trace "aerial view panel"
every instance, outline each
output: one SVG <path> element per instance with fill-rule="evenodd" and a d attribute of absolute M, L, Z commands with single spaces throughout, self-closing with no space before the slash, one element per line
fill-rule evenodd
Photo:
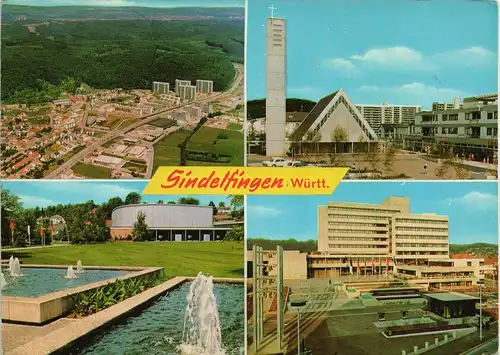
<path fill-rule="evenodd" d="M 136 2 L 108 1 L 92 2 L 87 6 L 75 6 L 75 1 L 18 1 L 3 6 L 2 17 L 2 176 L 11 179 L 71 179 L 150 178 L 159 166 L 199 165 L 242 166 L 244 160 L 243 101 L 244 1 L 224 0 L 208 8 L 205 3 L 149 0 Z"/>

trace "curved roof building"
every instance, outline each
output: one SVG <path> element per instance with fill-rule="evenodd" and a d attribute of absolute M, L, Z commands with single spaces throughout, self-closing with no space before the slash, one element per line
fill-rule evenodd
<path fill-rule="evenodd" d="M 111 232 L 112 239 L 131 239 L 133 228 L 139 214 L 144 212 L 145 216 L 145 221 L 149 230 L 153 231 L 156 240 L 171 241 L 213 241 L 222 240 L 230 227 L 218 227 L 214 226 L 213 208 L 210 206 L 167 204 L 131 204 L 117 207 L 112 211 Z"/>

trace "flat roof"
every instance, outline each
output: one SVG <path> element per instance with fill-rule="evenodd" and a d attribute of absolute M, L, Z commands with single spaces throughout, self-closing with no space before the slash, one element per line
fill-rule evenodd
<path fill-rule="evenodd" d="M 456 301 L 475 300 L 479 300 L 479 298 L 465 294 L 463 294 L 455 292 L 443 292 L 441 293 L 430 293 L 422 294 L 424 297 L 446 302 L 449 301 Z"/>

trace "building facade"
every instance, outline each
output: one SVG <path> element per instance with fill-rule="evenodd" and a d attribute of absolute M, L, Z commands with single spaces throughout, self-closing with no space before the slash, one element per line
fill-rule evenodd
<path fill-rule="evenodd" d="M 196 86 L 188 85 L 180 85 L 178 88 L 179 92 L 178 90 L 179 97 L 183 100 L 194 100 L 196 97 Z"/>
<path fill-rule="evenodd" d="M 380 138 L 382 131 L 382 125 L 389 125 L 406 124 L 404 125 L 414 124 L 416 114 L 421 111 L 421 106 L 417 105 L 392 105 L 385 103 L 381 105 L 372 105 L 356 104 L 356 106 L 368 123 Z"/>
<path fill-rule="evenodd" d="M 145 214 L 145 221 L 150 231 L 155 234 L 156 239 L 164 241 L 213 241 L 222 240 L 231 227 L 219 227 L 214 225 L 213 218 L 213 208 L 210 206 L 188 205 L 168 204 L 133 204 L 120 206 L 114 209 L 112 213 L 112 220 L 110 230 L 112 240 L 122 239 L 126 239 L 132 236 L 134 225 L 140 213 Z"/>
<path fill-rule="evenodd" d="M 497 159 L 498 149 L 498 102 L 496 94 L 492 95 L 485 95 L 465 99 L 461 107 L 450 109 L 447 105 L 444 110 L 428 111 L 422 111 L 416 115 L 414 127 L 410 127 L 410 132 L 405 138 L 405 147 L 431 152 L 439 145 L 451 151 L 456 155 L 472 160 L 494 163 Z M 442 106 L 434 105 L 438 108 Z"/>
<path fill-rule="evenodd" d="M 153 92 L 156 93 L 164 94 L 168 94 L 170 90 L 170 84 L 167 82 L 155 82 L 157 81 L 153 82 Z"/>
<path fill-rule="evenodd" d="M 196 91 L 200 93 L 212 94 L 214 90 L 213 89 L 213 81 L 209 80 L 196 80 Z"/>
<path fill-rule="evenodd" d="M 286 63 L 287 59 L 286 44 L 286 20 L 278 18 L 267 18 L 266 29 L 266 156 L 281 156 L 285 154 L 286 150 L 286 135 L 285 131 L 286 121 L 286 99 L 287 95 L 286 76 Z"/>
<path fill-rule="evenodd" d="M 190 80 L 186 80 L 176 79 L 175 82 L 175 91 L 178 95 L 179 93 L 179 87 L 182 86 L 191 86 L 191 82 Z"/>

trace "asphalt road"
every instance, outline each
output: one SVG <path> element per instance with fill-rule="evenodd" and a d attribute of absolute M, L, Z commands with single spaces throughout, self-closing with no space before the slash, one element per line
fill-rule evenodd
<path fill-rule="evenodd" d="M 149 115 L 143 116 L 140 121 L 120 130 L 108 133 L 100 138 L 89 146 L 84 149 L 73 156 L 45 177 L 44 179 L 56 179 L 60 174 L 69 169 L 79 161 L 91 153 L 100 146 L 106 142 L 118 136 L 122 136 L 127 132 L 153 121 L 163 114 L 191 104 L 192 102 L 181 105 Z M 211 102 L 216 100 L 220 100 L 229 95 L 235 90 L 243 79 L 243 69 L 242 65 L 235 65 L 236 73 L 232 86 L 226 91 L 214 96 L 198 101 L 196 102 Z"/>
<path fill-rule="evenodd" d="M 481 355 L 485 354 L 490 355 L 494 355 L 498 354 L 498 347 L 499 343 L 498 341 L 498 337 L 468 352 L 464 353 L 464 355 Z"/>

